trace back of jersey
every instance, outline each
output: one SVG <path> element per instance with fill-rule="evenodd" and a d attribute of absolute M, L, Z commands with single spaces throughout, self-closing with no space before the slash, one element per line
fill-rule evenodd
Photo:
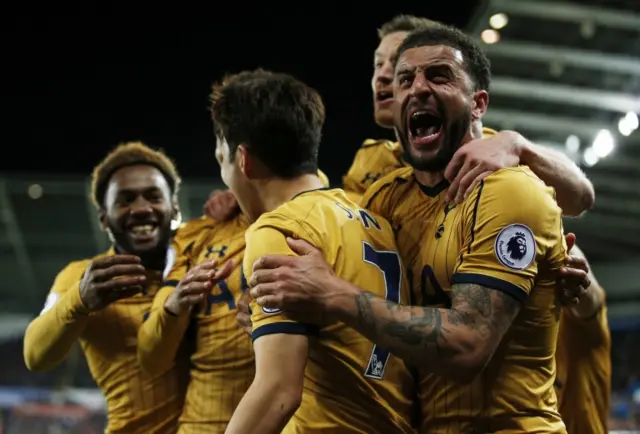
<path fill-rule="evenodd" d="M 309 334 L 309 357 L 306 369 L 302 404 L 284 432 L 289 433 L 340 432 L 359 433 L 411 433 L 411 410 L 415 393 L 413 379 L 402 361 L 381 348 L 377 347 L 356 331 L 340 322 L 319 315 L 312 320 L 314 332 Z M 402 274 L 402 264 L 396 250 L 393 231 L 385 220 L 362 209 L 348 198 L 341 189 L 305 192 L 271 212 L 260 217 L 247 233 L 247 251 L 251 249 L 251 233 L 266 225 L 288 236 L 303 239 L 322 250 L 325 258 L 338 276 L 376 295 L 398 303 L 403 301 L 406 288 Z M 261 328 L 292 320 L 285 315 L 256 307 L 252 309 L 254 325 L 254 338 L 261 335 Z"/>

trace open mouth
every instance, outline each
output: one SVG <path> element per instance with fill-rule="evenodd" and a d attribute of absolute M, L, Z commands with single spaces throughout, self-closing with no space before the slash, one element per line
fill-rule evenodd
<path fill-rule="evenodd" d="M 376 101 L 379 102 L 386 102 L 392 99 L 393 95 L 392 91 L 381 90 L 376 92 Z"/>
<path fill-rule="evenodd" d="M 153 239 L 156 235 L 158 230 L 158 225 L 155 223 L 136 223 L 128 226 L 127 230 L 129 235 L 136 241 L 145 241 Z"/>
<path fill-rule="evenodd" d="M 442 119 L 437 114 L 424 110 L 419 109 L 410 113 L 407 120 L 410 140 L 418 146 L 424 146 L 438 139 L 442 133 L 443 123 Z"/>

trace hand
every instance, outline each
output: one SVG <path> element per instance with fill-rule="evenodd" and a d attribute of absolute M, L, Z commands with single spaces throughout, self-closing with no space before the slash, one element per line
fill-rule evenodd
<path fill-rule="evenodd" d="M 249 305 L 251 300 L 249 291 L 245 291 L 242 296 L 239 300 L 237 304 L 237 312 L 236 319 L 240 327 L 251 336 L 252 330 L 251 313 Z"/>
<path fill-rule="evenodd" d="M 237 201 L 231 190 L 214 190 L 210 195 L 204 207 L 204 213 L 208 216 L 219 221 L 226 221 L 236 216 L 240 211 Z"/>
<path fill-rule="evenodd" d="M 166 311 L 173 315 L 178 316 L 190 312 L 193 306 L 201 303 L 214 286 L 230 275 L 234 267 L 233 261 L 227 261 L 220 270 L 215 270 L 218 264 L 217 259 L 200 264 L 189 271 L 166 300 L 164 307 Z"/>
<path fill-rule="evenodd" d="M 127 298 L 141 292 L 146 284 L 145 268 L 141 264 L 140 258 L 132 255 L 118 255 L 104 256 L 90 263 L 85 272 L 80 284 L 80 297 L 85 307 L 91 311 L 96 311 L 104 308 L 111 303 L 120 299 Z"/>
<path fill-rule="evenodd" d="M 447 193 L 447 200 L 459 205 L 485 177 L 505 167 L 516 167 L 520 162 L 520 148 L 518 140 L 518 133 L 507 131 L 503 131 L 489 138 L 473 140 L 458 149 L 447 166 L 444 176 L 451 183 Z"/>
<path fill-rule="evenodd" d="M 276 308 L 291 311 L 315 311 L 326 308 L 331 297 L 330 284 L 334 277 L 333 272 L 320 251 L 305 241 L 287 238 L 287 242 L 290 248 L 300 256 L 274 255 L 263 256 L 256 261 L 253 266 L 253 273 L 249 280 L 251 296 L 263 307 Z"/>
<path fill-rule="evenodd" d="M 558 275 L 557 291 L 561 302 L 564 306 L 574 306 L 578 304 L 580 300 L 587 292 L 587 290 L 591 284 L 588 274 L 589 268 L 585 259 L 577 256 L 568 255 L 564 266 L 559 270 Z M 565 238 L 567 245 L 567 250 L 569 254 L 576 243 L 576 236 L 572 233 L 568 233 Z"/>

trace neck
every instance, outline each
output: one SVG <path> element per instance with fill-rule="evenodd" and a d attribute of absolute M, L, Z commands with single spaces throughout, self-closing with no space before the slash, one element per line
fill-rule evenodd
<path fill-rule="evenodd" d="M 416 178 L 421 185 L 428 187 L 433 187 L 444 181 L 444 170 L 435 172 L 417 171 L 416 169 L 415 174 Z M 476 120 L 471 123 L 468 133 L 464 138 L 461 146 L 463 146 L 471 140 L 482 139 L 483 135 L 482 130 L 483 126 L 481 120 Z"/>
<path fill-rule="evenodd" d="M 319 189 L 324 186 L 316 174 L 307 174 L 291 179 L 285 179 L 275 178 L 265 181 L 261 181 L 256 188 L 262 209 L 262 212 L 271 212 L 284 203 L 290 200 L 302 192 Z"/>

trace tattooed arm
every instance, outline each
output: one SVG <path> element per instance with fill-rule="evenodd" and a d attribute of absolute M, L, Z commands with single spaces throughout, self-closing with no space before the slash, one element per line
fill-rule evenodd
<path fill-rule="evenodd" d="M 490 359 L 521 307 L 520 303 L 507 294 L 475 284 L 462 284 L 452 285 L 452 309 L 396 305 L 341 280 L 335 279 L 333 284 L 340 285 L 330 293 L 345 295 L 335 298 L 330 309 L 341 320 L 361 333 L 369 339 L 411 364 L 431 372 L 463 382 L 471 382 Z"/>

